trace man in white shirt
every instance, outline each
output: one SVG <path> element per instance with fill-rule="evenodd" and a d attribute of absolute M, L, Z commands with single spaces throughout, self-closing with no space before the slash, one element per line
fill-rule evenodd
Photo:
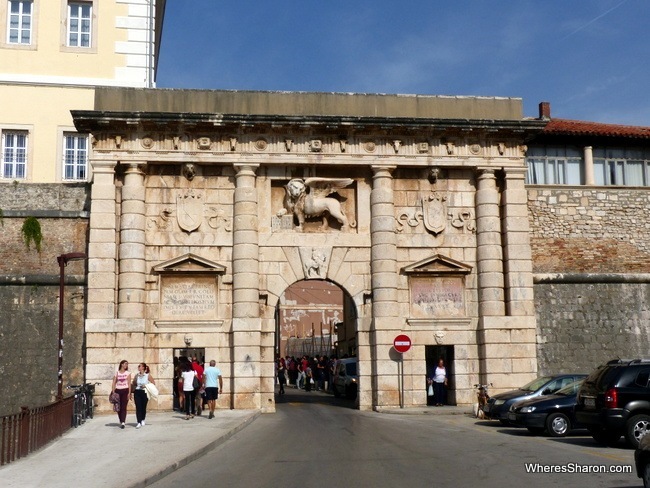
<path fill-rule="evenodd" d="M 209 419 L 214 418 L 214 412 L 219 392 L 223 390 L 223 382 L 220 369 L 216 367 L 216 360 L 211 360 L 208 367 L 206 367 L 203 373 L 203 384 L 205 391 L 209 409 Z"/>

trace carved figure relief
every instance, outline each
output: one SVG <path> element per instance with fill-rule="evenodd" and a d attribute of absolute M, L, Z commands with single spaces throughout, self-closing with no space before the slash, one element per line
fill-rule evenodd
<path fill-rule="evenodd" d="M 348 220 L 341 206 L 341 202 L 335 198 L 329 196 L 337 190 L 344 188 L 352 184 L 353 180 L 349 178 L 309 178 L 305 179 L 291 179 L 285 187 L 284 208 L 277 212 L 277 216 L 281 217 L 287 214 L 295 216 L 298 221 L 297 230 L 302 232 L 305 219 L 309 217 L 322 217 L 321 230 L 327 230 L 329 226 L 328 217 L 330 216 L 338 221 L 342 227 L 354 227 L 355 223 Z"/>
<path fill-rule="evenodd" d="M 324 279 L 327 277 L 327 273 L 329 261 L 330 250 L 323 248 L 300 248 L 300 253 L 302 261 L 305 278 L 317 278 Z"/>
<path fill-rule="evenodd" d="M 203 217 L 203 194 L 191 189 L 177 195 L 177 209 L 176 214 L 179 227 L 186 232 L 192 232 L 200 227 Z"/>
<path fill-rule="evenodd" d="M 168 229 L 171 225 L 171 217 L 173 213 L 173 209 L 169 207 L 164 207 L 157 218 L 151 218 L 147 228 L 152 228 L 154 227 L 158 230 L 164 230 Z"/>

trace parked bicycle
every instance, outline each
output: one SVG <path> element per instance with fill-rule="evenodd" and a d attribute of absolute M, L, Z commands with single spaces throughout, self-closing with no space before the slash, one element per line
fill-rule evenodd
<path fill-rule="evenodd" d="M 492 386 L 491 382 L 490 384 L 475 384 L 474 387 L 477 388 L 477 401 L 476 418 L 483 419 L 485 418 L 484 408 L 487 404 L 489 400 L 488 388 Z"/>
<path fill-rule="evenodd" d="M 74 390 L 74 396 L 72 424 L 75 428 L 84 423 L 88 418 L 92 419 L 94 414 L 94 396 L 95 386 L 101 383 L 86 383 L 81 385 L 68 385 L 66 389 Z"/>

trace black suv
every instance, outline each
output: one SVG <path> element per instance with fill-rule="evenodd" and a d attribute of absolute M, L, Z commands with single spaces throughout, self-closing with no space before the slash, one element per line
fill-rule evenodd
<path fill-rule="evenodd" d="M 617 359 L 600 366 L 585 380 L 577 395 L 576 412 L 577 420 L 588 428 L 592 436 L 597 442 L 609 445 L 615 444 L 623 434 L 626 440 L 636 449 L 642 436 L 650 431 L 650 359 L 641 359 L 627 360 Z"/>

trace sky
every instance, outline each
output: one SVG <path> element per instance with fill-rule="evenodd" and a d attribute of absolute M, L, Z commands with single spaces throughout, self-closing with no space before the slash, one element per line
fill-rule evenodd
<path fill-rule="evenodd" d="M 410 94 L 523 98 L 524 117 L 537 117 L 539 102 L 551 102 L 551 117 L 618 124 L 650 126 L 650 0 L 301 0 L 167 0 L 157 78 L 157 88 Z"/>

